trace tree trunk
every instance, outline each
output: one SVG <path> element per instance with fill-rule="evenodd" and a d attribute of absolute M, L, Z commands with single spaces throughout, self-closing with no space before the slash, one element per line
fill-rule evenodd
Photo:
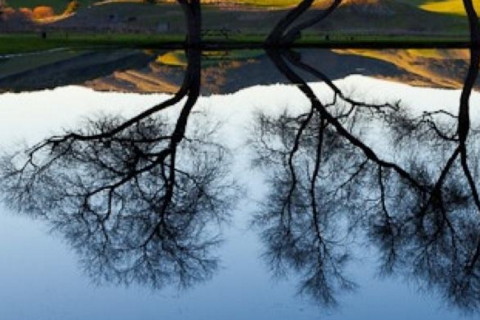
<path fill-rule="evenodd" d="M 460 100 L 459 117 L 458 129 L 457 130 L 460 142 L 465 145 L 470 128 L 470 117 L 469 112 L 470 106 L 469 102 L 471 93 L 479 72 L 480 58 L 480 27 L 478 14 L 477 14 L 473 5 L 472 0 L 463 0 L 464 6 L 469 20 L 471 48 L 470 51 L 470 64 L 469 71 L 466 78 L 464 88 L 463 88 Z"/>
<path fill-rule="evenodd" d="M 266 45 L 277 45 L 282 43 L 283 36 L 285 32 L 289 27 L 293 23 L 305 12 L 309 9 L 315 0 L 303 0 L 292 10 L 284 17 L 280 20 L 269 35 L 266 40 Z"/>
<path fill-rule="evenodd" d="M 187 32 L 186 41 L 186 45 L 189 47 L 196 47 L 200 46 L 201 42 L 201 36 L 202 20 L 201 7 L 200 0 L 177 0 L 181 6 L 184 12 L 186 23 Z"/>
<path fill-rule="evenodd" d="M 297 25 L 288 30 L 293 23 L 310 8 L 315 0 L 304 0 L 292 10 L 283 18 L 279 22 L 274 28 L 267 38 L 266 44 L 270 46 L 279 45 L 290 45 L 301 36 L 301 31 L 314 25 L 320 22 L 329 16 L 333 12 L 336 10 L 343 0 L 334 0 L 327 9 L 323 10 L 312 18 Z"/>
<path fill-rule="evenodd" d="M 328 17 L 332 13 L 336 10 L 343 0 L 334 0 L 330 6 L 326 9 L 321 12 L 310 19 L 295 26 L 291 28 L 291 30 L 286 33 L 284 37 L 283 41 L 287 43 L 292 43 L 301 37 L 301 32 L 306 29 L 322 21 Z"/>

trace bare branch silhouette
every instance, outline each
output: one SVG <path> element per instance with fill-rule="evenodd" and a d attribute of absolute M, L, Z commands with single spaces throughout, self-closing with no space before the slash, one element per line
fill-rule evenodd
<path fill-rule="evenodd" d="M 257 155 L 255 162 L 269 172 L 271 190 L 265 205 L 256 216 L 255 224 L 260 228 L 266 248 L 265 257 L 274 272 L 282 274 L 291 269 L 301 274 L 300 291 L 308 294 L 324 306 L 336 305 L 336 296 L 346 289 L 352 289 L 356 285 L 345 275 L 345 267 L 352 254 L 350 248 L 355 234 L 362 234 L 360 226 L 366 226 L 369 240 L 381 250 L 381 273 L 385 275 L 400 273 L 441 295 L 451 304 L 464 310 L 478 310 L 480 299 L 478 261 L 480 256 L 479 201 L 477 189 L 479 149 L 467 141 L 478 139 L 478 132 L 470 129 L 469 102 L 473 84 L 478 76 L 478 50 L 472 48 L 472 59 L 461 97 L 457 115 L 441 110 L 426 112 L 418 116 L 411 115 L 398 103 L 374 104 L 350 98 L 321 72 L 302 62 L 300 55 L 287 51 L 268 51 L 277 68 L 310 100 L 310 107 L 301 114 L 282 113 L 278 118 L 259 113 L 255 135 L 252 139 Z M 387 160 L 366 142 L 360 129 L 362 121 L 375 121 L 387 131 L 384 138 L 391 137 L 391 154 L 408 154 Z M 295 72 L 294 67 L 314 75 L 331 89 L 334 100 L 323 103 L 312 88 Z"/>
<path fill-rule="evenodd" d="M 159 110 L 157 106 L 129 120 L 119 117 L 110 117 L 90 121 L 84 129 L 48 139 L 31 149 L 17 155 L 5 157 L 2 162 L 2 190 L 5 201 L 22 212 L 47 220 L 55 230 L 62 234 L 79 254 L 86 272 L 95 280 L 127 284 L 136 283 L 158 288 L 171 284 L 185 287 L 211 277 L 217 266 L 217 258 L 210 253 L 220 240 L 215 234 L 215 225 L 228 217 L 229 208 L 233 201 L 233 183 L 225 181 L 227 173 L 225 169 L 228 151 L 219 144 L 212 141 L 215 126 L 209 125 L 206 118 L 197 113 L 187 132 L 187 124 L 192 121 L 192 109 L 199 95 L 200 77 L 200 51 L 189 50 L 189 63 L 186 73 L 187 79 L 180 90 L 188 95 L 173 124 L 162 115 L 152 115 Z M 170 99 L 161 108 L 172 106 L 176 99 Z"/>

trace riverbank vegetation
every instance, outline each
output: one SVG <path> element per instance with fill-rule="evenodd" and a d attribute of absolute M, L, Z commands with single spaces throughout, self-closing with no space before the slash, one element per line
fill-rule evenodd
<path fill-rule="evenodd" d="M 45 39 L 39 34 L 0 34 L 0 55 L 4 55 L 48 50 L 63 49 L 117 48 L 121 47 L 140 48 L 183 48 L 185 38 L 182 34 L 161 35 L 117 34 L 91 34 L 54 32 L 56 33 L 47 34 Z M 344 34 L 339 33 L 328 37 L 319 37 L 313 34 L 307 34 L 297 42 L 295 46 L 304 47 L 376 47 L 381 46 L 400 47 L 469 47 L 468 37 L 434 36 L 408 36 L 396 35 L 384 36 Z M 237 35 L 227 39 L 212 37 L 206 37 L 203 44 L 206 49 L 247 47 L 254 48 L 264 48 L 264 37 L 257 35 Z"/>

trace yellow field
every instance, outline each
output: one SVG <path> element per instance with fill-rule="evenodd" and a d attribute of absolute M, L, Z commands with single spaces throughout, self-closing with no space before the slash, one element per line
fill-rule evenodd
<path fill-rule="evenodd" d="M 445 1 L 427 2 L 419 7 L 425 10 L 433 12 L 451 14 L 461 15 L 465 16 L 466 14 L 463 4 L 463 0 L 443 0 Z M 473 1 L 475 7 L 478 13 L 480 10 L 480 2 L 477 0 Z"/>
<path fill-rule="evenodd" d="M 443 60 L 468 60 L 469 56 L 469 51 L 465 49 L 446 50 L 428 49 L 392 50 L 351 49 L 337 49 L 333 51 L 340 54 L 357 55 L 370 58 L 388 62 L 393 64 L 399 68 L 404 70 L 411 75 L 416 75 L 418 78 L 412 77 L 409 83 L 412 85 L 423 86 L 436 86 L 444 88 L 458 89 L 463 87 L 463 82 L 455 77 L 447 77 L 444 73 L 440 73 L 430 66 L 437 64 L 441 65 Z"/>

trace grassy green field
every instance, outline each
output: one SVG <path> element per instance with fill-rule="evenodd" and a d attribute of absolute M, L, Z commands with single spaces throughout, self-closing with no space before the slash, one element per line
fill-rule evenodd
<path fill-rule="evenodd" d="M 61 48 L 79 50 L 97 48 L 122 48 L 126 47 L 147 49 L 152 48 L 181 47 L 184 40 L 184 35 L 155 35 L 121 34 L 112 35 L 98 34 L 70 34 L 67 38 L 63 32 L 49 34 L 48 39 L 42 39 L 36 34 L 0 34 L 0 54 L 15 54 L 19 53 L 43 51 Z M 388 45 L 399 46 L 448 46 L 449 44 L 467 46 L 468 37 L 422 36 L 383 36 L 340 34 L 332 35 L 328 40 L 313 34 L 308 34 L 296 43 L 301 46 L 349 46 L 355 47 L 359 45 L 378 46 Z M 264 36 L 256 35 L 240 35 L 229 38 L 230 40 L 209 38 L 204 39 L 207 48 L 223 47 L 227 48 L 244 47 L 260 48 L 263 46 Z"/>
<path fill-rule="evenodd" d="M 49 65 L 61 61 L 67 60 L 80 55 L 83 51 L 67 50 L 63 50 L 61 51 L 54 51 L 47 54 L 40 54 L 35 56 L 35 59 L 32 59 L 31 56 L 25 56 L 17 57 L 14 59 L 7 59 L 4 61 L 0 60 L 1 77 L 5 77 L 12 74 L 16 74 L 46 65 Z"/>
<path fill-rule="evenodd" d="M 0 54 L 9 54 L 29 52 L 42 51 L 61 48 L 75 48 L 79 49 L 95 47 L 152 47 L 170 44 L 181 43 L 184 39 L 184 35 L 164 35 L 160 36 L 154 35 L 124 34 L 108 35 L 110 34 L 69 34 L 67 38 L 66 33 L 58 32 L 49 34 L 47 39 L 43 39 L 37 34 L 0 34 Z"/>
<path fill-rule="evenodd" d="M 153 48 L 165 46 L 179 48 L 185 39 L 184 16 L 178 4 L 141 5 L 133 3 L 114 3 L 84 8 L 69 19 L 81 21 L 82 26 L 90 25 L 95 27 L 105 23 L 105 18 L 114 13 L 120 17 L 141 17 L 137 22 L 143 29 L 136 34 L 110 33 L 94 31 L 90 33 L 79 31 L 79 33 L 49 32 L 47 39 L 41 39 L 40 34 L 0 34 L 0 54 L 49 50 L 55 48 L 79 48 L 104 46 Z M 400 3 L 410 1 L 417 5 L 421 5 L 427 0 L 386 0 L 395 15 L 386 19 L 379 19 L 373 23 L 363 15 L 344 10 L 337 10 L 328 21 L 305 32 L 300 42 L 301 45 L 319 45 L 324 46 L 350 43 L 354 46 L 363 42 L 377 43 L 381 45 L 385 43 L 399 44 L 404 43 L 460 43 L 468 40 L 468 27 L 466 17 L 431 13 Z M 215 35 L 205 32 L 204 40 L 210 43 L 217 42 L 221 45 L 234 46 L 250 45 L 256 47 L 260 47 L 273 26 L 288 10 L 220 10 L 216 7 L 207 6 L 203 12 L 203 30 L 214 31 L 224 27 L 230 30 L 228 36 L 220 34 Z M 267 5 L 273 2 L 284 5 L 300 0 L 238 0 L 243 2 Z M 168 33 L 152 32 L 143 32 L 143 30 L 154 30 L 160 21 L 169 25 Z M 17 0 L 16 4 L 38 1 L 53 3 L 55 0 Z M 67 3 L 69 0 L 56 0 L 58 3 Z M 83 3 L 90 2 L 95 0 L 84 0 Z"/>

